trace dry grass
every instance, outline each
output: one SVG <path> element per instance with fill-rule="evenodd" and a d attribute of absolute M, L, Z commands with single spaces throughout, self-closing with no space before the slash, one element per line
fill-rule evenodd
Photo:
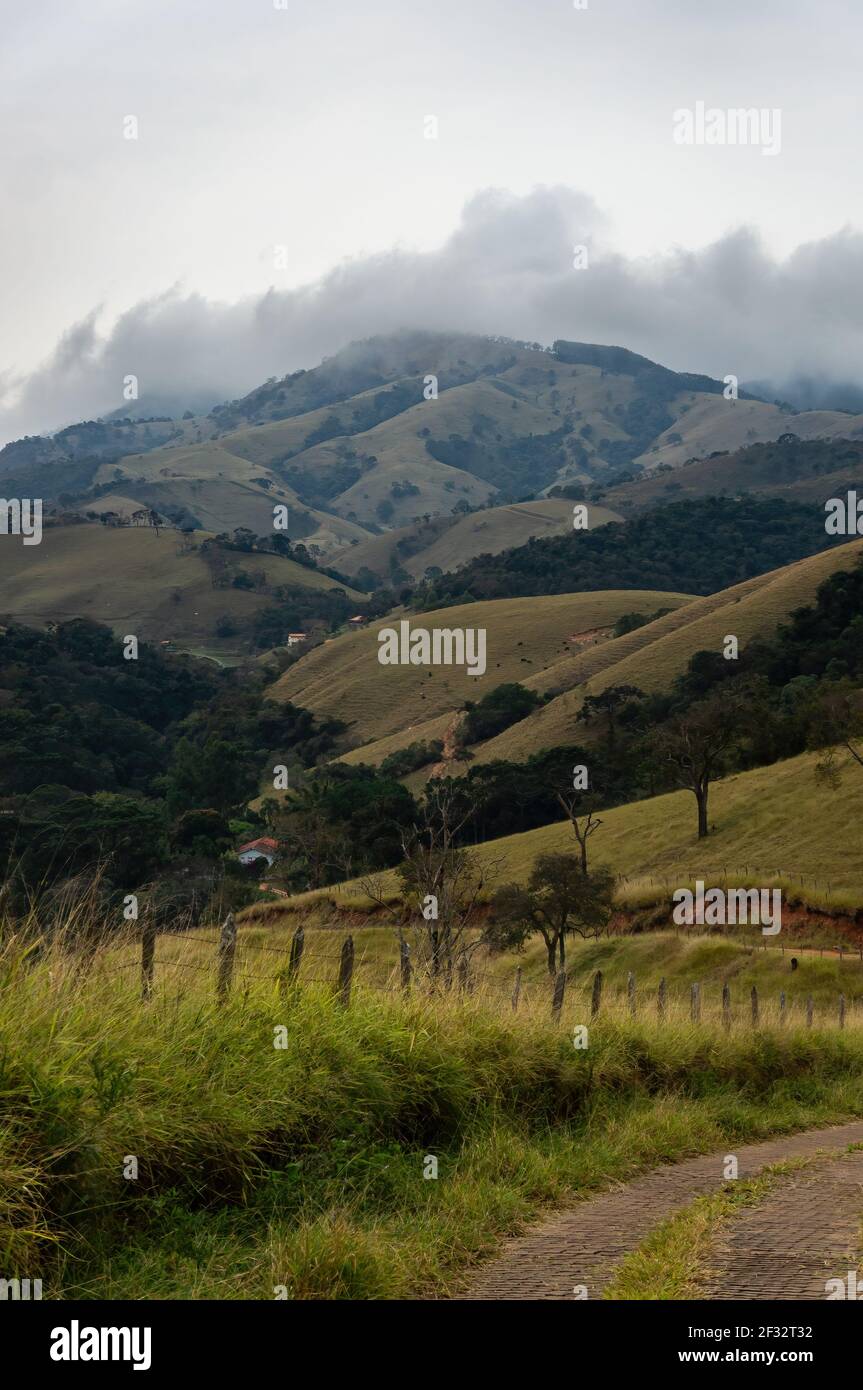
<path fill-rule="evenodd" d="M 290 700 L 318 714 L 346 719 L 357 742 L 370 742 L 460 708 L 466 699 L 476 700 L 504 681 L 522 681 L 572 652 L 571 636 L 612 625 L 622 613 L 640 608 L 676 607 L 691 601 L 687 595 L 649 591 L 604 591 L 581 594 L 509 599 L 462 605 L 411 616 L 411 628 L 481 628 L 487 631 L 487 668 L 484 675 L 472 677 L 461 667 L 380 666 L 377 632 L 398 623 L 398 616 L 376 622 L 363 632 L 347 634 L 316 649 L 290 670 L 271 688 L 273 698 Z"/>
<path fill-rule="evenodd" d="M 18 621 L 34 624 L 82 616 L 108 625 L 121 635 L 130 632 L 146 640 L 169 638 L 186 645 L 205 642 L 211 646 L 232 645 L 231 639 L 222 644 L 212 638 L 217 620 L 225 613 L 234 618 L 242 632 L 259 609 L 274 603 L 271 596 L 233 588 L 213 589 L 209 567 L 197 551 L 181 552 L 178 532 L 163 528 L 157 536 L 153 528 L 111 528 L 93 524 L 46 529 L 40 547 L 3 546 L 0 550 L 0 578 L 5 613 Z M 338 587 L 329 577 L 278 555 L 229 553 L 230 568 L 263 570 L 270 584 L 322 589 Z M 272 501 L 269 512 L 269 528 L 272 524 Z M 347 589 L 359 601 L 361 595 Z M 205 534 L 197 533 L 198 544 Z"/>

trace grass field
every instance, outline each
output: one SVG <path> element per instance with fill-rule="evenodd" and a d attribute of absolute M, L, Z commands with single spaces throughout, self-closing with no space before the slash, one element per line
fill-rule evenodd
<path fill-rule="evenodd" d="M 117 969 L 114 950 L 82 972 L 53 948 L 36 957 L 7 935 L 1 960 L 0 1031 L 4 1040 L 0 1130 L 0 1237 L 4 1274 L 42 1279 L 46 1299 L 436 1298 L 458 1289 L 465 1271 L 545 1208 L 579 1199 L 659 1163 L 729 1143 L 863 1114 L 863 1030 L 719 1028 L 670 1016 L 661 1027 L 647 1012 L 633 1020 L 610 1008 L 591 1024 L 588 1049 L 573 1048 L 569 1015 L 558 1029 L 527 999 L 517 1015 L 482 995 L 432 1000 L 417 993 L 410 1001 L 357 987 L 349 1010 L 340 1009 L 328 987 L 310 984 L 282 1002 L 272 981 L 240 979 L 225 1007 L 213 1006 L 213 971 L 157 969 L 156 993 L 148 1007 L 138 1001 L 136 972 Z"/>
<path fill-rule="evenodd" d="M 357 743 L 370 742 L 460 708 L 466 699 L 477 699 L 504 681 L 522 681 L 571 652 L 573 637 L 600 629 L 589 641 L 604 640 L 607 628 L 623 613 L 639 608 L 678 607 L 691 601 L 688 595 L 647 591 L 606 591 L 571 595 L 509 599 L 457 606 L 411 618 L 412 628 L 479 628 L 487 631 L 487 669 L 483 676 L 472 677 L 461 667 L 380 666 L 377 632 L 398 622 L 398 616 L 377 622 L 362 632 L 348 634 L 312 651 L 271 688 L 273 698 L 291 700 L 321 715 L 327 714 L 346 720 Z"/>
<path fill-rule="evenodd" d="M 46 529 L 40 547 L 5 544 L 0 550 L 0 584 L 3 616 L 34 625 L 81 616 L 106 624 L 121 635 L 132 633 L 147 640 L 172 639 L 179 644 L 234 649 L 238 638 L 216 639 L 213 634 L 219 617 L 226 614 L 235 619 L 242 642 L 243 630 L 258 610 L 273 603 L 271 596 L 233 588 L 213 589 L 209 567 L 196 550 L 181 552 L 178 532 L 140 527 L 116 528 L 91 524 Z M 229 553 L 229 567 L 263 570 L 270 584 L 328 589 L 341 586 L 325 575 L 277 555 Z M 361 598 L 355 591 L 347 590 L 349 596 Z"/>

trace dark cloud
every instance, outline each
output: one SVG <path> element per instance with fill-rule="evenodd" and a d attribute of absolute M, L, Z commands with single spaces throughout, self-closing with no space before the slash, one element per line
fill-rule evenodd
<path fill-rule="evenodd" d="M 312 365 L 352 340 L 409 327 L 500 334 L 547 343 L 558 337 L 619 344 L 679 369 L 769 383 L 777 392 L 798 382 L 816 383 L 821 399 L 836 401 L 836 387 L 863 375 L 863 236 L 850 229 L 800 247 L 785 261 L 772 258 L 753 229 L 734 230 L 698 252 L 674 249 L 659 257 L 630 260 L 612 249 L 604 216 L 589 197 L 566 187 L 545 187 L 523 196 L 488 189 L 468 201 L 459 226 L 439 250 L 424 253 L 401 250 L 344 263 L 313 285 L 232 303 L 214 302 L 176 287 L 127 311 L 107 333 L 100 330 L 98 308 L 64 334 L 51 358 L 22 380 L 9 372 L 0 377 L 0 435 L 6 440 L 124 408 L 123 380 L 132 373 L 139 379 L 142 405 L 172 403 L 178 409 L 237 396 L 269 377 Z M 589 269 L 572 269 L 576 245 L 587 246 Z"/>

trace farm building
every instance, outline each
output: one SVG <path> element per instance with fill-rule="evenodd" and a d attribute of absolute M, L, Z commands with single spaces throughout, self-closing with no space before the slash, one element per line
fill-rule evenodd
<path fill-rule="evenodd" d="M 278 844 L 276 840 L 264 837 L 256 839 L 239 847 L 237 854 L 240 864 L 250 864 L 265 858 L 268 865 L 272 865 L 278 854 Z"/>

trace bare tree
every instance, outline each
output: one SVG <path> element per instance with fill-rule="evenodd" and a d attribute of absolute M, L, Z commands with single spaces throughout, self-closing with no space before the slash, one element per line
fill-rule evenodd
<path fill-rule="evenodd" d="M 402 907 L 394 908 L 381 876 L 370 876 L 362 880 L 363 891 L 397 920 L 399 939 L 404 941 L 406 928 L 413 936 L 413 954 L 416 967 L 425 972 L 433 985 L 451 983 L 454 969 L 467 962 L 483 941 L 483 933 L 475 933 L 479 909 L 495 873 L 496 865 L 482 860 L 457 842 L 473 811 L 449 781 L 432 781 L 427 791 L 420 820 L 401 835 L 402 860 L 395 872 L 400 882 Z"/>
<path fill-rule="evenodd" d="M 585 809 L 586 813 L 582 815 L 581 796 L 577 794 L 558 792 L 557 798 L 571 824 L 580 852 L 580 866 L 583 873 L 588 873 L 588 854 L 587 841 L 602 825 L 602 821 L 595 816 L 592 806 Z"/>

